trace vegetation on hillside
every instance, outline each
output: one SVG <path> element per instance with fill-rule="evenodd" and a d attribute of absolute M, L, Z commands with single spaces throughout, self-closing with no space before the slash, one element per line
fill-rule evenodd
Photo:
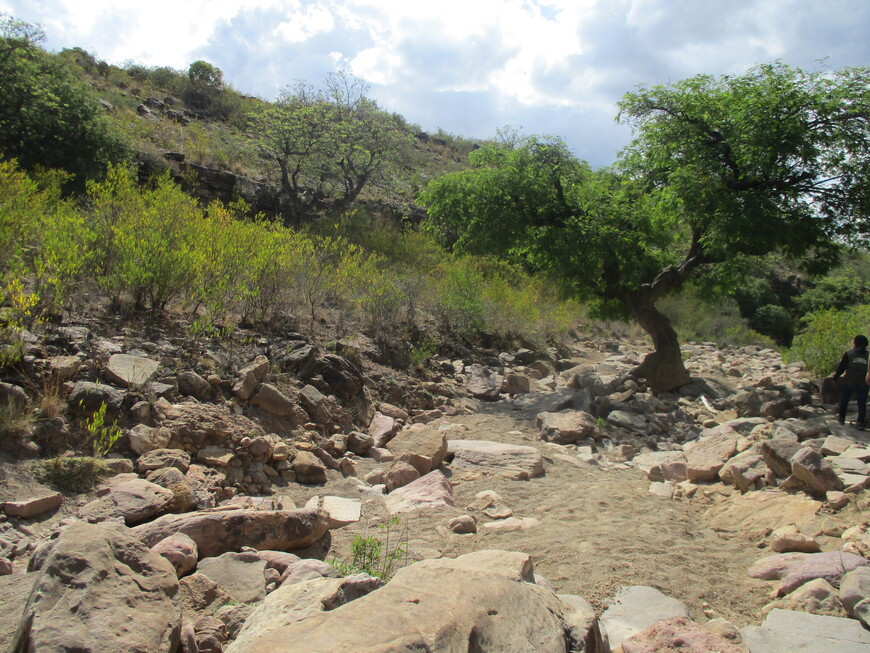
<path fill-rule="evenodd" d="M 675 329 L 656 303 L 708 269 L 706 285 L 723 293 L 732 292 L 751 265 L 749 259 L 777 252 L 823 271 L 836 261 L 843 242 L 866 245 L 870 230 L 870 134 L 868 96 L 869 69 L 850 69 L 821 75 L 777 64 L 760 66 L 741 76 L 715 78 L 705 74 L 673 84 L 627 93 L 620 105 L 620 118 L 634 125 L 638 133 L 612 170 L 594 171 L 571 154 L 560 139 L 529 138 L 517 144 L 492 144 L 472 154 L 473 169 L 452 173 L 430 183 L 421 197 L 442 237 L 460 251 L 491 252 L 558 276 L 581 294 L 592 297 L 599 314 L 633 318 L 650 336 L 656 349 L 642 364 L 642 372 L 656 392 L 673 389 L 689 382 Z M 789 341 L 787 311 L 765 304 L 752 315 L 758 327 Z"/>
<path fill-rule="evenodd" d="M 0 364 L 20 356 L 22 330 L 74 307 L 96 291 L 115 312 L 159 317 L 170 311 L 188 321 L 192 333 L 217 336 L 240 324 L 292 323 L 315 329 L 327 318 L 343 333 L 361 329 L 407 365 L 437 350 L 438 338 L 483 342 L 488 337 L 542 345 L 575 323 L 587 310 L 568 296 L 591 302 L 593 316 L 636 319 L 652 336 L 661 370 L 658 390 L 684 378 L 676 337 L 789 345 L 796 333 L 796 353 L 822 328 L 823 316 L 863 303 L 869 262 L 865 250 L 844 250 L 847 243 L 865 246 L 868 205 L 866 70 L 854 69 L 820 75 L 771 64 L 734 78 L 696 77 L 670 86 L 642 89 L 624 97 L 621 117 L 637 126 L 638 136 L 613 169 L 595 171 L 574 156 L 558 138 L 503 134 L 484 144 L 440 132 L 430 135 L 372 102 L 362 81 L 342 72 L 327 77 L 322 88 L 303 83 L 287 88 L 275 103 L 241 95 L 210 62 L 195 61 L 185 70 L 137 65 L 111 66 L 78 48 L 48 54 L 39 28 L 4 15 L 0 20 L 0 248 Z M 179 190 L 184 169 L 164 157 L 224 169 L 272 184 L 281 198 L 277 214 L 259 213 L 235 198 L 203 205 Z M 428 206 L 430 219 L 421 229 L 420 202 Z M 846 251 L 842 265 L 821 276 Z"/>

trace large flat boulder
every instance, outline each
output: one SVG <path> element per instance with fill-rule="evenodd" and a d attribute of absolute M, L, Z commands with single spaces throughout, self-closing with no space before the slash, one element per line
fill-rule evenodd
<path fill-rule="evenodd" d="M 705 514 L 711 527 L 715 530 L 721 532 L 740 534 L 753 537 L 760 531 L 779 528 L 793 524 L 800 528 L 808 526 L 815 520 L 816 514 L 822 506 L 821 502 L 799 495 L 793 495 L 777 490 L 766 490 L 757 492 L 750 492 L 727 502 L 711 507 Z"/>
<path fill-rule="evenodd" d="M 179 532 L 186 534 L 196 543 L 200 558 L 217 556 L 228 551 L 238 551 L 247 546 L 260 550 L 293 551 L 311 546 L 327 533 L 329 522 L 328 514 L 319 510 L 268 511 L 262 510 L 240 509 L 223 511 L 202 511 L 176 515 L 166 515 L 148 523 L 135 527 L 132 532 L 148 546 L 152 546 L 166 537 Z"/>
<path fill-rule="evenodd" d="M 840 618 L 779 609 L 772 609 L 760 627 L 749 626 L 742 629 L 741 634 L 744 643 L 752 653 L 856 653 L 860 651 L 870 651 L 870 631 L 865 630 L 857 620 Z"/>
<path fill-rule="evenodd" d="M 741 435 L 734 430 L 722 430 L 712 435 L 704 437 L 685 449 L 685 453 L 687 468 L 687 479 L 692 482 L 708 482 L 716 480 L 719 472 L 727 460 L 734 456 L 737 451 L 737 442 Z"/>
<path fill-rule="evenodd" d="M 454 455 L 453 465 L 458 467 L 492 471 L 514 477 L 527 479 L 541 476 L 544 472 L 543 459 L 540 453 L 533 447 L 480 440 L 448 440 L 448 451 Z"/>
<path fill-rule="evenodd" d="M 440 560 L 426 560 L 402 569 L 383 587 L 330 610 L 313 609 L 303 618 L 291 621 L 292 610 L 280 611 L 256 628 L 247 624 L 227 653 L 340 652 L 411 651 L 510 651 L 518 653 L 563 653 L 579 642 L 588 653 L 604 651 L 596 621 L 572 604 L 562 600 L 551 591 L 531 583 L 510 579 L 517 573 L 513 562 L 504 574 L 490 568 L 485 570 L 465 565 L 458 568 Z M 325 587 L 329 580 L 307 581 Z M 292 586 L 298 591 L 309 588 L 300 585 Z"/>
<path fill-rule="evenodd" d="M 197 573 L 204 575 L 212 580 L 235 601 L 244 602 L 255 602 L 265 598 L 265 582 L 264 571 L 267 563 L 254 552 L 228 552 L 215 557 L 206 558 L 200 561 L 197 567 Z"/>
<path fill-rule="evenodd" d="M 657 589 L 646 586 L 631 586 L 620 591 L 611 605 L 601 616 L 601 622 L 608 635 L 612 647 L 618 646 L 626 639 L 644 630 L 656 622 L 677 618 L 687 618 L 691 616 L 686 605 L 676 599 L 666 596 Z"/>
<path fill-rule="evenodd" d="M 116 518 L 122 518 L 127 525 L 135 525 L 152 518 L 164 511 L 174 502 L 175 496 L 172 491 L 158 485 L 142 479 L 134 479 L 119 484 L 113 487 L 107 495 L 88 503 L 80 509 L 79 514 L 84 519 L 92 521 L 105 521 Z"/>
<path fill-rule="evenodd" d="M 168 561 L 142 544 L 127 528 L 118 524 L 89 524 L 78 522 L 65 528 L 54 543 L 41 569 L 25 606 L 13 651 L 74 651 L 89 652 L 130 651 L 145 653 L 177 650 L 181 629 L 181 610 L 176 601 L 179 585 L 174 568 Z"/>
<path fill-rule="evenodd" d="M 453 498 L 452 485 L 442 472 L 435 470 L 401 488 L 396 489 L 385 497 L 386 504 L 391 514 L 395 514 L 420 510 L 430 510 L 454 506 Z"/>
<path fill-rule="evenodd" d="M 113 354 L 109 359 L 105 369 L 105 373 L 109 380 L 122 387 L 141 386 L 148 382 L 159 368 L 159 363 L 152 359 L 126 354 Z"/>
<path fill-rule="evenodd" d="M 448 452 L 447 440 L 444 432 L 421 425 L 415 425 L 398 433 L 387 445 L 387 449 L 397 457 L 408 456 L 407 461 L 422 475 L 426 474 L 440 466 Z"/>
<path fill-rule="evenodd" d="M 494 401 L 498 400 L 503 380 L 502 376 L 495 372 L 478 364 L 472 364 L 469 370 L 469 378 L 467 382 L 467 388 L 469 393 L 475 398 L 486 401 Z"/>

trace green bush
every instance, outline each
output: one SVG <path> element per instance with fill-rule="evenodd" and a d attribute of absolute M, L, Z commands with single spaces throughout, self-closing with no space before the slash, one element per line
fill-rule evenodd
<path fill-rule="evenodd" d="M 768 304 L 758 308 L 749 320 L 750 327 L 757 332 L 771 337 L 778 345 L 787 347 L 791 345 L 794 334 L 794 322 L 792 316 L 783 306 Z"/>
<path fill-rule="evenodd" d="M 831 310 L 819 311 L 806 317 L 806 328 L 794 338 L 793 345 L 787 356 L 787 360 L 801 360 L 810 371 L 823 378 L 833 373 L 844 352 L 852 346 L 852 341 L 857 334 L 866 334 L 870 320 L 870 304 L 863 304 L 843 311 Z"/>

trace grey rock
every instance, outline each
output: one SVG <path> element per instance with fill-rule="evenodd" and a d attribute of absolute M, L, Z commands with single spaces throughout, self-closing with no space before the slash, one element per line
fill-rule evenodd
<path fill-rule="evenodd" d="M 779 609 L 772 609 L 760 627 L 749 626 L 740 630 L 744 643 L 752 653 L 856 653 L 860 651 L 870 651 L 870 633 L 861 627 L 860 623 L 854 620 Z"/>

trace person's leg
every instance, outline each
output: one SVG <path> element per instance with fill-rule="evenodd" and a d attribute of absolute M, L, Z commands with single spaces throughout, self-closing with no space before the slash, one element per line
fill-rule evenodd
<path fill-rule="evenodd" d="M 856 388 L 857 410 L 858 410 L 857 423 L 859 428 L 863 428 L 865 424 L 866 412 L 868 396 L 868 392 L 870 392 L 870 387 L 866 386 L 859 386 Z"/>
<path fill-rule="evenodd" d="M 851 394 L 852 388 L 851 384 L 847 383 L 841 379 L 840 382 L 840 393 L 839 416 L 839 423 L 844 425 Z"/>

